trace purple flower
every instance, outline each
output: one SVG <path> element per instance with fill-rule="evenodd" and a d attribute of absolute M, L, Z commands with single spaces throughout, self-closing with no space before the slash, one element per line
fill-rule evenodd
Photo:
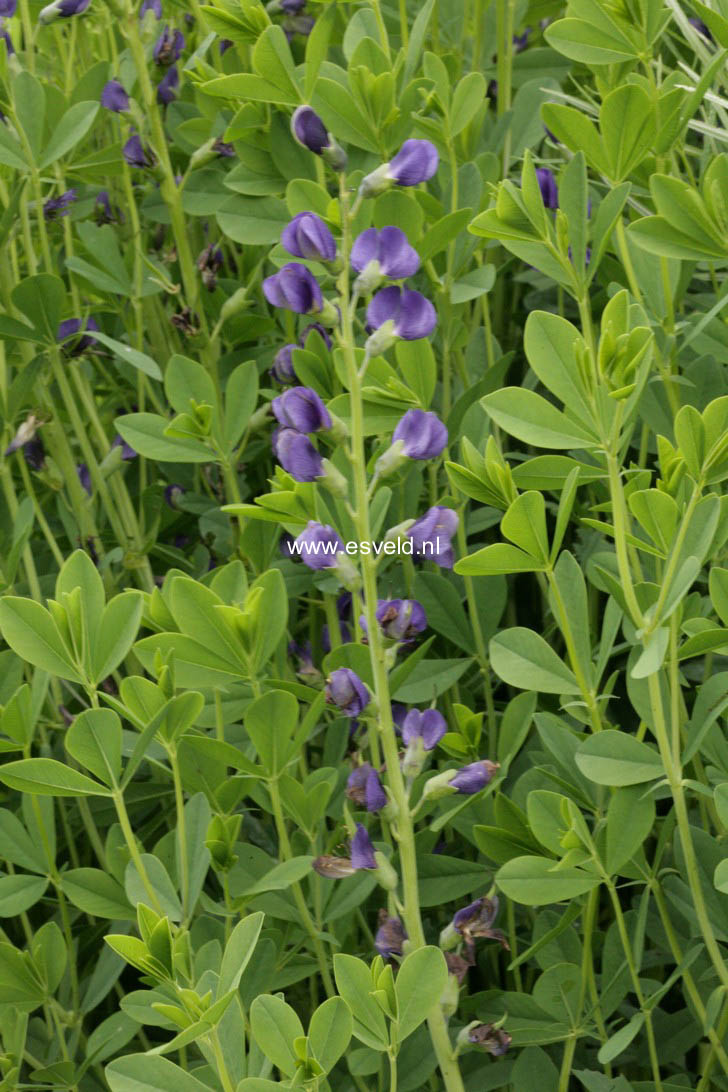
<path fill-rule="evenodd" d="M 165 66 L 170 65 L 179 60 L 185 45 L 185 37 L 179 29 L 173 29 L 166 25 L 154 46 L 153 55 L 156 64 Z"/>
<path fill-rule="evenodd" d="M 556 209 L 559 207 L 558 194 L 558 189 L 554 174 L 549 168 L 537 168 L 536 171 L 537 178 L 543 202 L 545 207 L 551 209 Z"/>
<path fill-rule="evenodd" d="M 399 918 L 388 916 L 385 910 L 380 910 L 379 925 L 375 938 L 375 947 L 378 953 L 386 960 L 394 956 L 400 957 L 403 952 L 403 945 L 408 936 Z"/>
<path fill-rule="evenodd" d="M 437 149 L 429 140 L 421 139 L 407 139 L 398 153 L 387 165 L 387 177 L 391 179 L 397 184 L 403 186 L 412 186 L 428 180 L 434 175 L 438 167 L 439 159 Z"/>
<path fill-rule="evenodd" d="M 697 30 L 699 34 L 711 42 L 714 41 L 713 35 L 704 22 L 697 17 L 693 16 L 688 18 L 688 22 Z"/>
<path fill-rule="evenodd" d="M 314 664 L 313 659 L 312 645 L 310 641 L 306 641 L 303 645 L 299 645 L 295 640 L 288 643 L 288 654 L 294 656 L 298 659 L 297 674 L 302 676 L 315 677 L 320 678 L 320 673 Z"/>
<path fill-rule="evenodd" d="M 327 348 L 331 349 L 332 345 L 331 337 L 325 327 L 319 323 L 311 323 L 305 327 L 300 336 L 299 343 L 301 347 L 305 347 L 310 333 L 315 331 L 321 336 Z"/>
<path fill-rule="evenodd" d="M 231 158 L 235 156 L 235 152 L 233 144 L 222 140 L 220 137 L 213 143 L 213 149 L 218 156 L 226 158 Z"/>
<path fill-rule="evenodd" d="M 90 474 L 88 467 L 85 463 L 77 464 L 77 472 L 79 480 L 86 493 L 90 496 L 92 493 L 92 486 Z"/>
<path fill-rule="evenodd" d="M 370 812 L 375 812 L 387 805 L 387 797 L 381 783 L 378 772 L 368 763 L 363 763 L 352 771 L 347 781 L 346 796 L 356 804 Z"/>
<path fill-rule="evenodd" d="M 348 668 L 338 668 L 331 673 L 327 681 L 326 690 L 326 699 L 329 704 L 336 705 L 346 716 L 355 717 L 369 704 L 370 695 L 367 687 L 355 672 Z"/>
<path fill-rule="evenodd" d="M 0 0 L 0 17 L 6 18 L 10 18 L 15 14 L 17 7 L 17 0 Z"/>
<path fill-rule="evenodd" d="M 224 38 L 220 39 L 219 46 L 219 53 L 221 57 L 227 50 L 233 47 L 234 43 L 231 39 Z"/>
<path fill-rule="evenodd" d="M 515 53 L 519 53 L 526 48 L 532 32 L 530 27 L 528 27 L 520 34 L 514 34 L 512 40 Z"/>
<path fill-rule="evenodd" d="M 164 490 L 164 498 L 169 507 L 173 509 L 178 509 L 177 501 L 184 495 L 185 490 L 181 485 L 174 483 L 169 483 Z"/>
<path fill-rule="evenodd" d="M 296 376 L 293 364 L 292 355 L 294 349 L 299 347 L 295 344 L 287 344 L 280 349 L 274 358 L 270 373 L 272 377 L 282 384 L 289 384 L 296 381 Z"/>
<path fill-rule="evenodd" d="M 401 731 L 408 711 L 405 704 L 398 702 L 391 702 L 391 713 L 393 723 L 398 730 Z"/>
<path fill-rule="evenodd" d="M 121 447 L 122 460 L 130 460 L 136 458 L 138 454 L 136 450 L 123 439 L 121 435 L 117 434 L 111 444 L 112 449 L 117 447 Z"/>
<path fill-rule="evenodd" d="M 429 300 L 417 291 L 405 289 L 392 285 L 382 289 L 373 296 L 367 308 L 366 318 L 369 329 L 378 331 L 387 323 L 385 334 L 389 336 L 389 344 L 392 338 L 401 338 L 405 340 L 416 340 L 431 335 L 437 323 L 435 308 Z M 384 337 L 380 348 L 378 340 L 371 351 L 381 351 L 388 346 Z"/>
<path fill-rule="evenodd" d="M 433 506 L 409 528 L 407 535 L 412 542 L 414 555 L 434 561 L 439 567 L 452 568 L 454 561 L 454 556 L 451 540 L 458 527 L 458 516 L 453 509 L 443 506 Z"/>
<path fill-rule="evenodd" d="M 496 939 L 508 951 L 509 946 L 502 931 L 493 928 L 499 909 L 499 902 L 497 896 L 490 898 L 484 896 L 456 912 L 452 921 L 452 927 L 470 943 L 476 938 Z"/>
<path fill-rule="evenodd" d="M 350 854 L 351 864 L 355 870 L 364 869 L 376 869 L 377 865 L 374 853 L 374 849 L 366 829 L 362 824 L 356 823 L 356 832 L 351 842 Z"/>
<path fill-rule="evenodd" d="M 122 149 L 123 156 L 129 166 L 137 168 L 149 168 L 153 166 L 155 162 L 154 156 L 150 148 L 143 145 L 141 139 L 138 134 L 134 133 L 127 140 Z"/>
<path fill-rule="evenodd" d="M 323 307 L 323 299 L 320 287 L 312 273 L 304 266 L 298 263 L 288 263 L 277 273 L 263 280 L 263 292 L 271 306 L 284 308 L 302 314 L 319 313 Z"/>
<path fill-rule="evenodd" d="M 43 213 L 45 221 L 54 221 L 66 215 L 70 212 L 70 207 L 77 198 L 77 191 L 74 189 L 70 189 L 57 197 L 48 199 L 43 206 Z"/>
<path fill-rule="evenodd" d="M 427 625 L 426 611 L 418 601 L 406 599 L 378 600 L 376 617 L 385 636 L 396 641 L 410 640 L 425 629 Z M 363 615 L 359 623 L 366 630 L 366 623 Z"/>
<path fill-rule="evenodd" d="M 96 196 L 94 218 L 98 224 L 105 224 L 114 222 L 116 218 L 113 211 L 110 200 L 108 191 L 102 189 Z"/>
<path fill-rule="evenodd" d="M 393 443 L 402 442 L 401 454 L 411 459 L 424 460 L 438 457 L 446 447 L 448 438 L 447 429 L 434 412 L 412 409 L 407 411 L 398 423 L 392 437 Z"/>
<path fill-rule="evenodd" d="M 429 709 L 422 711 L 415 709 L 411 709 L 405 718 L 402 728 L 402 738 L 404 743 L 408 745 L 421 738 L 424 751 L 432 751 L 447 732 L 447 724 L 441 713 L 435 709 Z"/>
<path fill-rule="evenodd" d="M 84 325 L 80 318 L 70 318 L 60 323 L 57 332 L 57 341 L 63 342 L 84 330 L 84 334 L 75 342 L 71 345 L 64 346 L 64 351 L 70 356 L 75 356 L 81 354 L 97 340 L 88 331 L 99 331 L 99 326 L 93 318 L 89 317 Z"/>
<path fill-rule="evenodd" d="M 9 56 L 15 53 L 15 51 L 9 32 L 1 25 L 2 21 L 0 18 L 0 36 L 5 42 L 7 55 Z"/>
<path fill-rule="evenodd" d="M 334 170 L 342 171 L 346 168 L 347 158 L 343 151 L 326 128 L 322 120 L 311 107 L 306 105 L 298 107 L 293 114 L 291 122 L 291 131 L 294 138 L 297 142 L 315 154 L 322 156 Z"/>
<path fill-rule="evenodd" d="M 357 272 L 362 273 L 369 267 L 372 274 L 398 279 L 414 275 L 419 268 L 420 260 L 417 251 L 410 245 L 404 232 L 393 226 L 387 226 L 379 231 L 375 228 L 369 228 L 359 235 L 353 245 L 351 252 L 351 264 Z"/>
<path fill-rule="evenodd" d="M 302 387 L 292 387 L 274 399 L 271 404 L 274 415 L 282 426 L 294 429 L 302 433 L 311 433 L 332 428 L 332 422 L 329 413 L 318 394 L 312 388 Z"/>
<path fill-rule="evenodd" d="M 45 464 L 45 451 L 44 446 L 40 437 L 37 436 L 23 445 L 22 450 L 27 465 L 32 469 L 36 471 L 42 470 Z"/>
<path fill-rule="evenodd" d="M 49 5 L 40 12 L 39 19 L 41 23 L 49 21 L 57 16 L 66 18 L 83 13 L 89 6 L 91 0 L 55 0 L 55 2 Z"/>
<path fill-rule="evenodd" d="M 110 111 L 119 113 L 128 110 L 129 106 L 129 97 L 123 85 L 117 80 L 110 80 L 105 85 L 102 91 L 100 99 L 102 106 Z"/>
<path fill-rule="evenodd" d="M 278 0 L 277 6 L 277 10 L 288 15 L 297 15 L 306 7 L 306 0 Z"/>
<path fill-rule="evenodd" d="M 157 87 L 156 97 L 157 101 L 160 105 L 168 105 L 176 99 L 176 89 L 179 85 L 179 75 L 177 67 L 174 63 L 168 69 Z"/>
<path fill-rule="evenodd" d="M 336 244 L 331 232 L 323 220 L 313 212 L 301 212 L 284 229 L 281 236 L 281 244 L 295 257 L 328 262 L 333 261 L 336 256 Z"/>
<path fill-rule="evenodd" d="M 498 768 L 498 764 L 487 760 L 482 760 L 467 765 L 461 768 L 449 782 L 450 787 L 456 789 L 458 793 L 468 795 L 475 794 L 487 786 Z"/>
<path fill-rule="evenodd" d="M 158 21 L 162 19 L 162 5 L 161 0 L 142 0 L 139 12 L 140 19 L 143 18 L 147 11 L 152 11 Z"/>
<path fill-rule="evenodd" d="M 314 570 L 320 570 L 336 566 L 337 562 L 337 554 L 344 552 L 344 544 L 340 537 L 331 526 L 309 521 L 306 528 L 295 540 L 291 545 L 292 556 L 299 556 L 308 567 Z"/>
<path fill-rule="evenodd" d="M 275 456 L 283 467 L 297 482 L 313 482 L 324 475 L 323 459 L 311 442 L 308 437 L 292 428 L 282 428 L 273 436 L 273 448 Z"/>
<path fill-rule="evenodd" d="M 467 1038 L 469 1043 L 484 1050 L 495 1057 L 504 1055 L 508 1051 L 513 1037 L 502 1028 L 496 1028 L 491 1024 L 479 1024 L 468 1032 Z"/>

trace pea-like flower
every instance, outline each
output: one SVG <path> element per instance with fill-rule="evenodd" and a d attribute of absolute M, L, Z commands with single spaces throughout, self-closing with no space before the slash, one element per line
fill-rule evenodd
<path fill-rule="evenodd" d="M 8 30 L 2 25 L 2 19 L 0 16 L 0 38 L 5 41 L 7 55 L 9 56 L 15 54 L 15 49 Z"/>
<path fill-rule="evenodd" d="M 281 243 L 289 253 L 296 257 L 327 262 L 333 261 L 336 256 L 336 244 L 332 234 L 325 222 L 313 212 L 300 212 L 284 229 L 281 236 Z"/>
<path fill-rule="evenodd" d="M 43 216 L 46 221 L 53 221 L 61 218 L 67 215 L 70 211 L 70 207 L 77 199 L 77 191 L 73 188 L 61 194 L 56 197 L 48 199 L 43 206 Z"/>
<path fill-rule="evenodd" d="M 407 745 L 413 744 L 420 740 L 425 751 L 432 751 L 447 732 L 447 724 L 442 714 L 437 709 L 429 709 L 422 711 L 415 709 L 410 709 L 407 714 L 402 725 L 402 740 Z"/>
<path fill-rule="evenodd" d="M 385 910 L 380 910 L 379 925 L 376 933 L 374 943 L 377 952 L 386 960 L 396 957 L 401 957 L 403 953 L 403 946 L 408 937 L 400 918 L 393 916 L 389 916 Z"/>
<path fill-rule="evenodd" d="M 69 339 L 84 331 L 77 341 L 64 345 L 64 352 L 71 357 L 79 355 L 92 345 L 96 340 L 89 331 L 99 331 L 99 326 L 93 317 L 89 317 L 84 324 L 80 318 L 71 318 L 63 321 L 59 324 L 57 332 L 57 342 L 69 342 Z"/>
<path fill-rule="evenodd" d="M 358 291 L 366 293 L 374 290 L 383 278 L 400 279 L 414 275 L 419 268 L 420 260 L 418 253 L 409 243 L 403 231 L 395 226 L 386 226 L 379 231 L 375 228 L 370 228 L 361 233 L 355 241 L 351 251 L 351 264 L 360 275 L 356 283 Z"/>
<path fill-rule="evenodd" d="M 294 344 L 286 344 L 277 352 L 270 370 L 270 375 L 281 384 L 289 384 L 295 382 L 297 377 L 294 368 L 292 355 L 294 350 L 300 346 Z"/>
<path fill-rule="evenodd" d="M 138 134 L 134 133 L 127 140 L 122 149 L 123 156 L 129 166 L 137 168 L 149 168 L 155 165 L 155 158 L 151 148 L 143 144 Z"/>
<path fill-rule="evenodd" d="M 363 179 L 359 191 L 361 197 L 372 197 L 384 192 L 394 184 L 402 186 L 413 186 L 429 180 L 436 173 L 439 162 L 439 156 L 435 146 L 430 140 L 410 138 L 406 140 L 399 151 L 392 160 L 382 165 Z"/>
<path fill-rule="evenodd" d="M 301 314 L 321 313 L 324 303 L 320 287 L 312 273 L 304 266 L 299 263 L 289 263 L 263 281 L 263 291 L 266 298 L 272 306 L 286 309 Z"/>
<path fill-rule="evenodd" d="M 42 9 L 39 15 L 39 22 L 44 24 L 52 21 L 57 18 L 67 18 L 81 14 L 86 11 L 90 4 L 90 0 L 53 0 L 55 1 Z"/>
<path fill-rule="evenodd" d="M 326 699 L 328 703 L 337 706 L 347 717 L 357 717 L 370 702 L 370 694 L 368 688 L 355 672 L 351 669 L 342 667 L 334 670 L 328 678 L 326 688 Z"/>
<path fill-rule="evenodd" d="M 335 171 L 345 171 L 347 163 L 347 157 L 343 150 L 328 131 L 321 118 L 310 106 L 305 105 L 297 108 L 294 112 L 291 122 L 291 131 L 295 140 L 304 147 L 315 154 L 321 156 Z"/>
<path fill-rule="evenodd" d="M 416 460 L 426 460 L 438 457 L 446 447 L 448 438 L 447 428 L 434 412 L 412 409 L 406 412 L 396 426 L 392 439 L 394 444 L 401 443 L 401 455 Z"/>
<path fill-rule="evenodd" d="M 559 207 L 558 188 L 554 174 L 549 168 L 536 168 L 536 174 L 543 202 L 545 207 L 551 209 L 556 209 Z"/>
<path fill-rule="evenodd" d="M 332 421 L 330 415 L 320 397 L 313 389 L 300 386 L 291 388 L 272 400 L 271 405 L 274 415 L 282 426 L 296 430 L 301 433 L 311 433 L 332 428 Z"/>
<path fill-rule="evenodd" d="M 384 635 L 388 638 L 398 641 L 406 641 L 411 640 L 425 629 L 427 625 L 426 613 L 422 605 L 416 600 L 402 599 L 379 600 L 375 614 Z"/>
<path fill-rule="evenodd" d="M 377 865 L 374 848 L 366 829 L 362 824 L 357 823 L 355 834 L 351 841 L 350 854 L 352 866 L 355 870 L 364 869 L 376 869 Z"/>
<path fill-rule="evenodd" d="M 92 495 L 92 483 L 89 469 L 86 463 L 79 463 L 76 468 L 79 481 L 85 492 L 90 496 Z"/>
<path fill-rule="evenodd" d="M 368 327 L 373 331 L 366 344 L 367 352 L 372 356 L 385 351 L 399 338 L 409 341 L 427 337 L 433 332 L 437 324 L 437 316 L 433 304 L 419 292 L 393 285 L 380 289 L 372 298 L 367 308 L 366 317 Z"/>
<path fill-rule="evenodd" d="M 172 64 L 167 70 L 157 87 L 156 100 L 161 105 L 168 105 L 176 99 L 176 90 L 179 85 L 179 74 L 176 64 Z"/>
<path fill-rule="evenodd" d="M 162 17 L 162 5 L 161 0 L 143 0 L 139 10 L 139 18 L 142 20 L 147 11 L 152 11 L 157 20 L 160 21 Z"/>
<path fill-rule="evenodd" d="M 449 782 L 449 786 L 461 794 L 472 795 L 479 792 L 488 785 L 500 765 L 487 760 L 482 760 L 467 765 L 459 769 Z"/>
<path fill-rule="evenodd" d="M 313 482 L 324 475 L 323 458 L 305 434 L 288 427 L 277 430 L 273 438 L 273 448 L 275 456 L 283 467 L 297 482 Z"/>
<path fill-rule="evenodd" d="M 319 570 L 335 567 L 338 563 L 339 555 L 344 556 L 344 544 L 337 532 L 331 526 L 321 524 L 310 520 L 306 527 L 291 545 L 292 556 L 299 556 L 308 567 L 314 570 Z"/>
<path fill-rule="evenodd" d="M 491 898 L 483 896 L 455 913 L 452 922 L 452 928 L 468 942 L 478 938 L 496 939 L 507 951 L 509 947 L 505 937 L 501 930 L 493 928 L 499 909 L 499 901 L 496 895 Z"/>
<path fill-rule="evenodd" d="M 129 109 L 129 96 L 120 81 L 114 79 L 107 82 L 101 92 L 100 100 L 103 107 L 113 112 L 121 113 Z"/>
<path fill-rule="evenodd" d="M 37 436 L 23 445 L 22 450 L 27 465 L 32 469 L 36 471 L 42 470 L 45 465 L 45 449 L 41 437 Z"/>
<path fill-rule="evenodd" d="M 179 60 L 185 45 L 185 38 L 182 32 L 176 28 L 172 29 L 169 25 L 165 25 L 164 29 L 154 45 L 153 54 L 154 60 L 158 65 L 167 66 Z"/>
<path fill-rule="evenodd" d="M 355 768 L 349 776 L 347 783 L 346 793 L 347 797 L 360 807 L 365 807 L 368 812 L 375 812 L 387 805 L 387 798 L 378 773 L 369 763 L 363 763 Z"/>
<path fill-rule="evenodd" d="M 0 0 L 0 17 L 5 18 L 11 18 L 15 13 L 17 9 L 17 0 Z"/>
<path fill-rule="evenodd" d="M 451 540 L 456 533 L 459 521 L 457 513 L 451 508 L 444 506 L 433 506 L 409 528 L 407 535 L 413 544 L 413 555 L 425 559 L 431 560 L 440 567 L 452 569 L 454 562 L 454 554 Z"/>
<path fill-rule="evenodd" d="M 472 1045 L 478 1047 L 495 1057 L 504 1055 L 510 1047 L 513 1037 L 502 1028 L 497 1028 L 490 1024 L 478 1024 L 468 1030 L 467 1041 Z"/>

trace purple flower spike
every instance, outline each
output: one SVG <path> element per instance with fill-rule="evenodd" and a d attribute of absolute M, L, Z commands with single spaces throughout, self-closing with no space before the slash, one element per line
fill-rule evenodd
<path fill-rule="evenodd" d="M 161 105 L 168 105 L 176 99 L 176 89 L 179 85 L 179 75 L 177 67 L 174 63 L 169 68 L 160 82 L 157 87 L 156 100 Z"/>
<path fill-rule="evenodd" d="M 332 672 L 327 681 L 326 692 L 326 701 L 336 706 L 347 716 L 356 718 L 369 703 L 370 695 L 367 687 L 355 672 L 348 668 L 338 668 Z"/>
<path fill-rule="evenodd" d="M 84 330 L 84 334 L 75 342 L 64 346 L 64 350 L 70 357 L 79 355 L 92 345 L 96 340 L 88 331 L 99 331 L 99 326 L 93 318 L 89 317 L 84 326 L 80 318 L 67 319 L 60 323 L 57 332 L 57 341 L 64 342 Z"/>
<path fill-rule="evenodd" d="M 407 533 L 413 544 L 413 552 L 415 556 L 431 560 L 442 568 L 453 568 L 454 556 L 451 540 L 457 530 L 459 519 L 454 510 L 444 506 L 433 506 L 418 520 L 410 527 Z"/>
<path fill-rule="evenodd" d="M 499 765 L 488 760 L 483 760 L 463 766 L 449 782 L 450 787 L 455 788 L 459 794 L 471 795 L 480 791 L 488 785 Z"/>
<path fill-rule="evenodd" d="M 274 415 L 282 426 L 294 429 L 302 433 L 311 433 L 332 428 L 332 422 L 329 413 L 318 394 L 312 389 L 305 387 L 293 387 L 274 399 L 271 404 Z"/>
<path fill-rule="evenodd" d="M 447 732 L 447 724 L 441 713 L 435 709 L 428 709 L 424 711 L 413 709 L 407 713 L 402 729 L 402 740 L 407 745 L 421 739 L 425 751 L 432 751 Z"/>
<path fill-rule="evenodd" d="M 323 299 L 320 287 L 312 273 L 304 266 L 298 263 L 288 263 L 277 273 L 263 280 L 263 291 L 266 298 L 272 306 L 286 309 L 301 314 L 319 313 L 323 307 Z"/>
<path fill-rule="evenodd" d="M 439 157 L 436 147 L 429 140 L 419 139 L 407 139 L 397 154 L 388 164 L 387 176 L 397 184 L 403 186 L 413 186 L 428 180 L 437 172 Z"/>
<path fill-rule="evenodd" d="M 143 145 L 141 139 L 138 134 L 133 133 L 126 142 L 122 149 L 123 156 L 129 166 L 137 168 L 149 168 L 154 166 L 155 161 L 154 156 L 150 148 Z"/>
<path fill-rule="evenodd" d="M 333 261 L 336 256 L 336 244 L 331 232 L 323 220 L 313 212 L 301 212 L 282 231 L 281 242 L 288 252 L 296 257 L 327 262 Z"/>
<path fill-rule="evenodd" d="M 282 384 L 290 384 L 296 381 L 296 376 L 293 364 L 292 355 L 294 349 L 299 347 L 294 344 L 289 344 L 282 347 L 275 356 L 270 372 L 272 377 Z"/>
<path fill-rule="evenodd" d="M 314 570 L 320 570 L 337 566 L 337 555 L 344 552 L 344 544 L 340 537 L 331 526 L 309 521 L 306 528 L 291 544 L 291 556 L 299 556 L 308 567 Z"/>
<path fill-rule="evenodd" d="M 406 457 L 418 460 L 425 460 L 438 457 L 446 447 L 448 438 L 447 429 L 434 412 L 413 409 L 406 412 L 397 425 L 393 434 L 393 444 L 402 441 L 401 453 Z"/>
<path fill-rule="evenodd" d="M 324 470 L 322 457 L 306 436 L 292 428 L 281 428 L 273 438 L 273 448 L 275 456 L 283 467 L 297 482 L 313 482 L 324 475 Z"/>
<path fill-rule="evenodd" d="M 357 272 L 362 273 L 369 267 L 373 273 L 394 279 L 409 277 L 415 274 L 419 268 L 420 260 L 417 251 L 410 245 L 404 232 L 393 226 L 388 226 L 378 231 L 374 228 L 369 228 L 359 235 L 353 245 L 351 253 L 351 264 Z"/>
<path fill-rule="evenodd" d="M 559 207 L 558 194 L 558 187 L 553 172 L 547 168 L 537 168 L 536 173 L 543 201 L 545 207 L 551 209 L 556 209 Z"/>
<path fill-rule="evenodd" d="M 375 938 L 375 947 L 378 953 L 386 960 L 395 957 L 400 957 L 403 953 L 403 945 L 408 936 L 399 918 L 388 916 L 385 910 L 380 911 L 379 926 Z"/>
<path fill-rule="evenodd" d="M 102 91 L 100 99 L 102 106 L 110 111 L 119 113 L 128 110 L 129 106 L 129 96 L 121 83 L 117 80 L 111 80 L 107 82 Z"/>
<path fill-rule="evenodd" d="M 378 331 L 387 323 L 385 334 L 389 334 L 389 339 L 383 338 L 381 348 L 378 340 L 369 352 L 381 351 L 389 345 L 384 342 L 393 338 L 401 338 L 405 340 L 415 340 L 429 336 L 436 329 L 437 317 L 433 304 L 417 291 L 404 289 L 397 286 L 388 286 L 377 292 L 370 301 L 366 314 L 367 324 L 373 330 Z"/>
<path fill-rule="evenodd" d="M 373 813 L 387 805 L 387 798 L 376 770 L 368 763 L 363 763 L 352 771 L 347 781 L 346 796 L 360 807 L 366 807 L 366 810 Z"/>
<path fill-rule="evenodd" d="M 185 45 L 185 38 L 181 31 L 173 29 L 166 25 L 154 46 L 153 55 L 155 62 L 159 65 L 168 66 L 179 60 Z"/>
<path fill-rule="evenodd" d="M 53 221 L 67 215 L 70 211 L 70 206 L 77 200 L 77 191 L 74 189 L 70 189 L 57 197 L 48 199 L 43 206 L 43 213 L 45 221 Z"/>
<path fill-rule="evenodd" d="M 147 11 L 152 11 L 158 21 L 162 19 L 162 5 L 161 0 L 142 0 L 139 12 L 140 19 L 143 18 Z"/>
<path fill-rule="evenodd" d="M 361 824 L 357 823 L 356 828 L 356 832 L 351 842 L 351 864 L 355 870 L 364 869 L 376 869 L 377 865 L 374 853 L 374 848 L 365 827 Z"/>
<path fill-rule="evenodd" d="M 415 600 L 401 599 L 381 600 L 377 604 L 376 617 L 385 636 L 395 641 L 410 640 L 427 627 L 427 619 L 425 611 L 421 604 Z"/>

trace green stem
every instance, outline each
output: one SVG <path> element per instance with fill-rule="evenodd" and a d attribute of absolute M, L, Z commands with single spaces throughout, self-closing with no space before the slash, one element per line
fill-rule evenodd
<path fill-rule="evenodd" d="M 183 791 L 176 749 L 169 747 L 168 752 L 173 779 L 177 820 L 177 844 L 179 856 L 180 874 L 180 884 L 182 897 L 183 915 L 183 920 L 187 921 L 191 910 L 190 903 L 190 884 L 188 851 Z"/>
<path fill-rule="evenodd" d="M 150 900 L 150 906 L 159 914 L 163 916 L 164 912 L 157 896 L 152 886 L 137 845 L 136 838 L 133 831 L 126 808 L 123 794 L 120 790 L 116 790 L 111 793 L 113 801 L 126 844 L 143 886 Z"/>

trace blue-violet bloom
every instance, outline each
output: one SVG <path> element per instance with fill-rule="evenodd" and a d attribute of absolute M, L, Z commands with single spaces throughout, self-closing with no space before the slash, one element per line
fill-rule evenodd
<path fill-rule="evenodd" d="M 408 936 L 401 921 L 398 917 L 391 917 L 387 915 L 386 910 L 380 911 L 379 923 L 374 942 L 376 950 L 383 959 L 388 960 L 394 956 L 399 957 L 403 954 L 403 945 Z"/>
<path fill-rule="evenodd" d="M 407 534 L 413 545 L 413 554 L 424 559 L 429 559 L 442 568 L 453 568 L 454 554 L 451 541 L 457 530 L 458 524 L 458 514 L 452 509 L 445 506 L 433 506 L 408 529 Z"/>
<path fill-rule="evenodd" d="M 412 709 L 407 713 L 402 726 L 402 739 L 407 746 L 421 739 L 424 751 L 432 751 L 447 732 L 447 724 L 442 714 L 437 709 L 428 709 L 423 711 Z"/>
<path fill-rule="evenodd" d="M 559 207 L 558 193 L 558 188 L 554 174 L 549 168 L 536 168 L 537 179 L 545 208 L 556 209 Z"/>
<path fill-rule="evenodd" d="M 376 616 L 384 635 L 390 639 L 398 641 L 409 641 L 425 629 L 427 625 L 426 613 L 422 605 L 416 600 L 402 599 L 380 600 L 377 605 Z"/>
<path fill-rule="evenodd" d="M 159 65 L 170 65 L 179 60 L 185 45 L 185 38 L 182 32 L 176 28 L 172 29 L 169 25 L 165 25 L 164 29 L 154 45 L 153 54 L 155 62 Z"/>
<path fill-rule="evenodd" d="M 332 428 L 332 421 L 328 411 L 318 394 L 311 388 L 298 386 L 290 388 L 272 400 L 271 407 L 276 418 L 282 426 L 296 430 L 301 433 L 311 433 Z"/>
<path fill-rule="evenodd" d="M 288 263 L 277 273 L 270 276 L 263 281 L 263 292 L 271 306 L 284 308 L 300 314 L 318 313 L 322 311 L 324 303 L 320 287 L 312 273 L 304 266 L 298 263 Z"/>
<path fill-rule="evenodd" d="M 357 822 L 355 834 L 351 842 L 350 853 L 351 864 L 355 870 L 364 869 L 376 869 L 377 865 L 374 848 L 372 844 L 366 828 L 361 824 Z"/>
<path fill-rule="evenodd" d="M 398 279 L 414 275 L 419 268 L 420 260 L 417 251 L 410 245 L 404 232 L 393 226 L 386 226 L 379 231 L 375 228 L 370 228 L 361 233 L 355 241 L 351 251 L 351 264 L 360 275 L 356 282 L 358 290 L 365 293 L 373 291 L 383 277 Z"/>
<path fill-rule="evenodd" d="M 56 197 L 48 199 L 43 206 L 43 216 L 46 221 L 53 221 L 67 215 L 70 211 L 70 206 L 77 200 L 77 190 L 71 189 Z"/>
<path fill-rule="evenodd" d="M 479 792 L 488 785 L 499 765 L 488 760 L 482 760 L 467 765 L 459 769 L 455 775 L 449 782 L 449 786 L 461 794 L 472 795 Z"/>
<path fill-rule="evenodd" d="M 372 298 L 367 308 L 366 317 L 368 328 L 373 331 L 367 342 L 367 352 L 372 356 L 385 351 L 399 338 L 406 340 L 415 340 L 429 336 L 436 329 L 437 317 L 433 304 L 419 292 L 392 285 L 379 290 Z"/>
<path fill-rule="evenodd" d="M 121 113 L 129 109 L 129 96 L 120 81 L 114 79 L 107 82 L 102 90 L 100 100 L 103 107 L 113 112 Z"/>
<path fill-rule="evenodd" d="M 309 521 L 306 528 L 295 540 L 291 545 L 291 556 L 299 556 L 308 567 L 314 570 L 319 570 L 335 567 L 338 562 L 338 554 L 344 554 L 344 545 L 342 539 L 331 526 Z"/>
<path fill-rule="evenodd" d="M 355 768 L 348 777 L 346 792 L 347 797 L 360 807 L 365 807 L 368 812 L 375 812 L 386 806 L 388 801 L 378 773 L 369 763 L 363 763 Z"/>
<path fill-rule="evenodd" d="M 294 138 L 297 142 L 315 154 L 321 156 L 334 170 L 341 171 L 345 170 L 347 162 L 346 155 L 326 128 L 322 120 L 310 106 L 305 105 L 299 107 L 294 111 L 291 122 L 291 131 Z"/>
<path fill-rule="evenodd" d="M 292 428 L 287 427 L 277 430 L 273 438 L 273 448 L 275 456 L 283 467 L 297 482 L 313 482 L 324 475 L 325 471 L 322 457 L 312 444 L 308 437 Z"/>
<path fill-rule="evenodd" d="M 156 97 L 157 101 L 160 105 L 168 105 L 176 99 L 176 89 L 179 85 L 179 74 L 176 64 L 172 64 L 167 70 L 157 87 Z"/>
<path fill-rule="evenodd" d="M 327 262 L 333 261 L 336 255 L 336 244 L 332 234 L 325 222 L 313 212 L 300 212 L 284 229 L 281 236 L 281 243 L 289 253 L 296 257 Z"/>
<path fill-rule="evenodd" d="M 155 158 L 150 148 L 143 145 L 141 139 L 138 134 L 134 133 L 127 140 L 122 149 L 122 153 L 126 162 L 132 167 L 139 168 L 149 168 L 154 166 Z"/>
<path fill-rule="evenodd" d="M 361 183 L 359 192 L 362 197 L 374 197 L 390 188 L 394 184 L 402 186 L 414 186 L 430 179 L 438 169 L 439 156 L 435 146 L 429 139 L 411 139 L 405 141 L 400 150 L 391 161 L 383 164 L 364 178 Z"/>
<path fill-rule="evenodd" d="M 355 672 L 348 668 L 338 668 L 331 673 L 327 681 L 326 690 L 326 699 L 328 703 L 337 706 L 347 717 L 357 717 L 370 702 L 370 694 L 368 688 Z"/>

